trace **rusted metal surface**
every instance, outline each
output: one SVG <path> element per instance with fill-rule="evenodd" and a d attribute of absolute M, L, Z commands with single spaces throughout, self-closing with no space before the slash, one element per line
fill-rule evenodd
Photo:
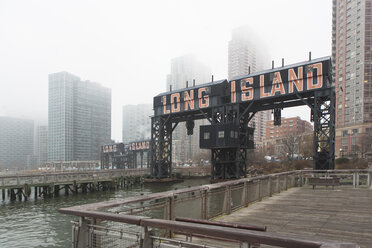
<path fill-rule="evenodd" d="M 176 217 L 175 220 L 178 221 L 192 223 L 202 224 L 219 226 L 235 228 L 239 229 L 243 229 L 255 231 L 261 231 L 263 232 L 267 230 L 267 227 L 265 226 L 248 225 L 244 224 L 227 222 L 215 221 L 207 220 L 203 220 L 190 218 L 180 217 Z"/>

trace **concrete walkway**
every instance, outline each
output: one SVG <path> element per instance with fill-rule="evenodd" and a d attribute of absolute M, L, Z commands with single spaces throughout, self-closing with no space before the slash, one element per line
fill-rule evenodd
<path fill-rule="evenodd" d="M 340 241 L 356 243 L 363 247 L 368 248 L 372 247 L 372 189 L 357 189 L 337 187 L 335 189 L 319 187 L 314 190 L 308 186 L 301 188 L 293 188 L 254 204 L 218 219 L 220 221 L 242 223 L 256 225 L 267 225 L 267 232 L 289 233 L 317 240 Z"/>

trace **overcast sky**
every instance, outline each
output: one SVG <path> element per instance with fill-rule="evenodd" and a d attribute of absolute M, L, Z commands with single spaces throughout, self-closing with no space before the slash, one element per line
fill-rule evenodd
<path fill-rule="evenodd" d="M 286 65 L 307 60 L 309 50 L 314 58 L 331 55 L 331 0 L 240 0 L 214 1 L 200 0 L 171 1 L 153 0 L 144 1 L 136 0 L 131 1 L 55 0 L 34 1 L 2 0 L 0 5 L 0 115 L 32 119 L 38 124 L 47 124 L 48 96 L 48 74 L 61 71 L 68 71 L 86 80 L 98 82 L 112 89 L 112 139 L 121 140 L 121 107 L 126 104 L 152 103 L 152 97 L 165 90 L 166 76 L 170 71 L 170 60 L 175 57 L 191 53 L 211 68 L 215 79 L 227 78 L 227 46 L 231 36 L 231 29 L 247 24 L 260 37 L 269 52 L 271 58 L 278 66 L 284 56 Z M 285 110 L 284 116 L 300 116 L 309 121 L 309 112 L 307 108 Z"/>

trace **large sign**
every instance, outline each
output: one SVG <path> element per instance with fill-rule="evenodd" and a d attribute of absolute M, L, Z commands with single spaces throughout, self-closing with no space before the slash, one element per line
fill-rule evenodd
<path fill-rule="evenodd" d="M 116 144 L 112 144 L 104 145 L 102 147 L 102 152 L 105 153 L 115 153 L 123 151 L 124 147 L 124 144 L 122 143 L 114 143 Z"/>
<path fill-rule="evenodd" d="M 134 151 L 139 151 L 148 150 L 150 147 L 150 141 L 148 140 L 144 141 L 133 142 L 129 144 L 129 150 Z"/>
<path fill-rule="evenodd" d="M 222 103 L 238 103 L 247 102 L 269 98 L 279 97 L 312 91 L 330 86 L 328 83 L 328 77 L 331 73 L 331 62 L 329 57 L 327 57 L 265 71 L 236 78 L 229 82 L 225 80 L 220 81 L 166 93 L 154 97 L 154 105 L 155 115 L 163 115 L 174 114 L 182 112 L 200 110 L 220 105 Z"/>

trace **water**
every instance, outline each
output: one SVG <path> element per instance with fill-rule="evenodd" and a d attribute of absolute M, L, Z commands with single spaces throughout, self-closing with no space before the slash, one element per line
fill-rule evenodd
<path fill-rule="evenodd" d="M 17 247 L 71 247 L 71 221 L 77 219 L 76 217 L 58 213 L 59 208 L 104 201 L 119 198 L 123 198 L 136 195 L 166 191 L 178 188 L 178 189 L 190 186 L 198 186 L 209 183 L 209 179 L 205 178 L 194 179 L 174 184 L 157 184 L 141 186 L 137 186 L 127 189 L 122 189 L 114 191 L 103 191 L 84 194 L 71 195 L 66 196 L 62 194 L 58 197 L 45 199 L 41 198 L 36 200 L 32 198 L 27 201 L 0 201 L 0 248 Z"/>

